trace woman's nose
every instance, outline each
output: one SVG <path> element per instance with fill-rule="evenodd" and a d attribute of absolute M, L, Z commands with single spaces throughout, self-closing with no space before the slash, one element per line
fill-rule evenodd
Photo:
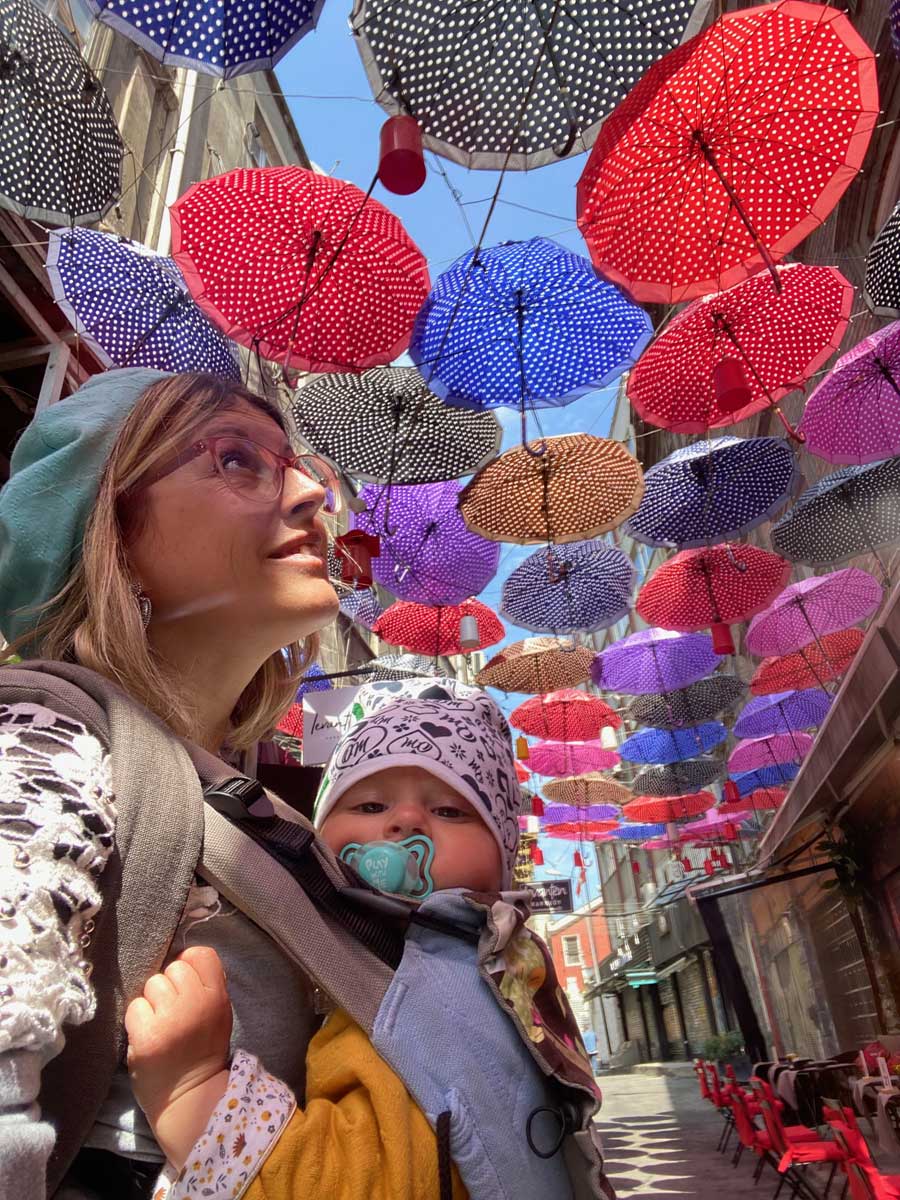
<path fill-rule="evenodd" d="M 321 484 L 303 472 L 293 467 L 285 467 L 283 474 L 283 481 L 281 498 L 283 509 L 293 513 L 305 508 L 313 514 L 318 512 L 326 501 L 326 491 Z"/>

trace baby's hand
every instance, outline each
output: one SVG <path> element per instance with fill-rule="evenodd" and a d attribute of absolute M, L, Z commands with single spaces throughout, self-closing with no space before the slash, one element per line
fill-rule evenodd
<path fill-rule="evenodd" d="M 201 1134 L 227 1082 L 232 1013 L 222 964 L 215 951 L 207 947 L 190 947 L 165 969 L 165 973 L 152 976 L 146 983 L 143 996 L 130 1003 L 124 1019 L 129 1039 L 127 1062 L 136 1096 L 170 1161 L 179 1166 L 197 1137 Z"/>

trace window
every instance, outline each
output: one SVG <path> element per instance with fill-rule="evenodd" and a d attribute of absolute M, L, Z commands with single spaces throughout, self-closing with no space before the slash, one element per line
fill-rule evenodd
<path fill-rule="evenodd" d="M 567 966 L 578 966 L 582 964 L 582 960 L 580 942 L 578 935 L 567 935 L 562 938 L 564 963 Z"/>
<path fill-rule="evenodd" d="M 76 42 L 80 49 L 84 49 L 89 39 L 93 25 L 93 15 L 86 0 L 38 0 L 39 6 L 61 26 Z"/>

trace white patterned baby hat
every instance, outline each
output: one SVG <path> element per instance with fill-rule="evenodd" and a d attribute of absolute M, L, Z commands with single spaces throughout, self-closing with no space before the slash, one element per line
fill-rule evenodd
<path fill-rule="evenodd" d="M 342 736 L 323 775 L 314 810 L 314 824 L 318 829 L 340 796 L 360 779 L 395 766 L 416 766 L 428 771 L 455 789 L 475 807 L 498 842 L 503 866 L 502 890 L 510 889 L 519 838 L 518 819 L 523 797 L 517 777 L 509 727 L 498 705 L 484 692 L 449 679 L 425 678 L 396 681 L 381 681 L 363 685 L 342 722 Z"/>

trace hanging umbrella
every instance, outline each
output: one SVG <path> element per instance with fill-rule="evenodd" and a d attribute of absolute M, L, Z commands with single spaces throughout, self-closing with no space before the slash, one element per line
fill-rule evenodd
<path fill-rule="evenodd" d="M 541 549 L 528 557 L 508 576 L 503 585 L 500 615 L 514 624 L 538 633 L 567 633 L 596 631 L 613 625 L 628 614 L 635 578 L 635 567 L 624 552 L 601 541 L 589 540 Z"/>
<path fill-rule="evenodd" d="M 758 769 L 769 765 L 787 762 L 798 762 L 803 760 L 813 745 L 814 738 L 807 733 L 798 732 L 748 740 L 739 742 L 728 759 L 728 772 L 744 772 Z"/>
<path fill-rule="evenodd" d="M 28 0 L 9 0 L 0 7 L 0 56 L 3 62 L 0 89 L 0 206 L 31 220 L 69 226 L 99 222 L 120 193 L 121 164 L 124 148 L 107 94 L 75 46 L 53 19 Z"/>
<path fill-rule="evenodd" d="M 521 783 L 527 783 L 530 779 L 532 773 L 531 770 L 518 760 L 515 760 L 515 769 L 517 780 Z"/>
<path fill-rule="evenodd" d="M 679 729 L 712 720 L 733 708 L 742 696 L 746 686 L 737 676 L 719 674 L 707 679 L 703 679 L 679 690 L 661 693 L 650 693 L 636 698 L 629 704 L 626 716 L 635 723 L 665 729 Z"/>
<path fill-rule="evenodd" d="M 656 838 L 664 835 L 666 831 L 665 825 L 660 823 L 632 824 L 622 824 L 617 828 L 609 832 L 605 837 L 614 840 L 642 842 L 650 838 Z"/>
<path fill-rule="evenodd" d="M 741 818 L 720 814 L 713 810 L 699 820 L 687 823 L 680 828 L 679 835 L 682 842 L 707 842 L 732 841 L 738 838 L 741 825 Z"/>
<path fill-rule="evenodd" d="M 621 719 L 612 707 L 597 697 L 576 689 L 563 689 L 543 696 L 536 696 L 520 704 L 509 716 L 510 725 L 524 733 L 544 739 L 564 741 L 578 741 L 596 738 L 603 727 L 617 729 L 621 724 Z"/>
<path fill-rule="evenodd" d="M 627 738 L 619 747 L 619 753 L 623 759 L 630 762 L 665 765 L 686 760 L 712 749 L 728 737 L 728 730 L 720 722 L 709 722 L 692 728 L 675 730 L 653 729 L 643 729 Z"/>
<path fill-rule="evenodd" d="M 186 68 L 229 78 L 241 74 L 272 69 L 297 42 L 315 27 L 324 0 L 283 0 L 277 5 L 244 5 L 238 0 L 179 0 L 157 0 L 151 5 L 137 5 L 131 0 L 86 0 L 93 13 L 166 66 Z"/>
<path fill-rule="evenodd" d="M 670 765 L 649 767 L 637 773 L 633 785 L 637 793 L 663 797 L 695 793 L 718 780 L 724 773 L 724 764 L 711 759 L 698 759 L 677 762 Z"/>
<path fill-rule="evenodd" d="M 835 464 L 859 465 L 889 458 L 900 453 L 900 322 L 894 322 L 863 339 L 837 361 L 834 367 L 809 397 L 799 428 L 810 452 Z"/>
<path fill-rule="evenodd" d="M 258 354 L 309 371 L 319 372 L 366 368 L 388 363 L 406 349 L 415 316 L 429 289 L 426 260 L 394 215 L 350 183 L 295 166 L 235 170 L 192 184 L 170 209 L 174 257 L 195 300 L 221 330 Z"/>
<path fill-rule="evenodd" d="M 669 322 L 628 376 L 627 395 L 638 414 L 648 423 L 686 433 L 704 433 L 709 429 L 732 425 L 768 408 L 812 376 L 837 350 L 848 325 L 854 288 L 836 268 L 793 263 L 776 267 L 780 292 L 767 272 L 756 274 L 723 292 L 697 299 Z M 737 363 L 736 373 L 747 390 L 730 400 L 719 379 L 723 363 Z"/>
<path fill-rule="evenodd" d="M 666 629 L 651 628 L 639 631 L 615 643 L 597 656 L 592 672 L 593 680 L 597 687 L 613 692 L 637 695 L 675 690 L 693 683 L 714 671 L 720 662 L 708 634 L 681 635 Z"/>
<path fill-rule="evenodd" d="M 728 436 L 701 442 L 679 449 L 645 473 L 645 493 L 637 512 L 623 525 L 623 532 L 651 546 L 701 547 L 739 537 L 770 519 L 797 489 L 799 474 L 793 449 L 784 439 L 766 437 L 746 439 Z"/>
<path fill-rule="evenodd" d="M 502 430 L 494 414 L 449 408 L 430 391 L 414 367 L 377 367 L 362 373 L 326 374 L 294 392 L 290 408 L 298 434 L 311 448 L 357 479 L 398 484 L 421 484 L 453 479 L 476 472 L 499 453 Z"/>
<path fill-rule="evenodd" d="M 403 653 L 401 654 L 384 654 L 372 659 L 360 669 L 358 676 L 346 678 L 345 682 L 347 686 L 384 681 L 388 682 L 412 678 L 433 677 L 437 675 L 433 659 L 420 654 Z"/>
<path fill-rule="evenodd" d="M 723 817 L 749 815 L 755 812 L 770 810 L 775 810 L 781 806 L 787 794 L 783 789 L 766 789 L 757 789 L 739 801 L 718 804 L 716 812 Z"/>
<path fill-rule="evenodd" d="M 865 633 L 856 627 L 835 633 L 828 634 L 787 655 L 765 659 L 756 670 L 750 682 L 750 692 L 755 695 L 824 686 L 828 682 L 839 679 L 848 669 L 864 639 Z"/>
<path fill-rule="evenodd" d="M 727 288 L 776 262 L 822 224 L 860 168 L 879 112 L 875 57 L 844 15 L 835 9 L 796 0 L 779 1 L 725 15 L 651 67 L 603 125 L 577 189 L 578 222 L 598 270 L 641 302 L 676 303 Z"/>
<path fill-rule="evenodd" d="M 527 762 L 530 769 L 537 774 L 550 777 L 562 777 L 612 769 L 620 762 L 620 756 L 614 751 L 605 749 L 599 742 L 581 741 L 560 741 L 548 740 L 532 744 L 529 748 Z"/>
<path fill-rule="evenodd" d="M 575 686 L 589 679 L 595 652 L 585 647 L 575 646 L 549 637 L 535 637 L 508 644 L 491 658 L 474 678 L 479 687 L 493 687 L 508 692 L 534 693 L 540 694 Z"/>
<path fill-rule="evenodd" d="M 469 528 L 493 540 L 523 544 L 580 541 L 614 529 L 637 509 L 643 494 L 643 477 L 640 465 L 622 443 L 585 434 L 565 434 L 508 450 L 481 470 L 462 490 L 459 507 Z"/>
<path fill-rule="evenodd" d="M 527 409 L 567 404 L 586 391 L 606 387 L 637 361 L 653 333 L 649 317 L 595 272 L 589 260 L 539 236 L 524 242 L 509 242 L 465 254 L 437 279 L 417 318 L 408 351 L 428 384 L 451 404 L 469 408 L 509 405 L 521 408 L 524 420 Z"/>
<path fill-rule="evenodd" d="M 765 791 L 773 788 L 779 788 L 791 782 L 799 772 L 799 763 L 783 762 L 769 764 L 753 770 L 737 772 L 730 777 L 737 786 L 742 798 L 761 790 Z"/>
<path fill-rule="evenodd" d="M 498 545 L 468 530 L 457 507 L 461 487 L 455 480 L 430 484 L 403 486 L 366 485 L 360 490 L 359 499 L 366 504 L 365 510 L 354 514 L 352 526 L 378 536 L 381 550 L 372 561 L 372 575 L 376 581 L 401 599 L 431 606 L 460 604 L 486 587 L 497 572 L 500 553 Z"/>
<path fill-rule="evenodd" d="M 900 200 L 872 243 L 867 257 L 863 300 L 876 316 L 900 318 Z"/>
<path fill-rule="evenodd" d="M 340 594 L 340 608 L 342 613 L 355 623 L 371 631 L 384 610 L 373 589 L 360 589 Z"/>
<path fill-rule="evenodd" d="M 634 9 L 595 0 L 569 0 L 565 5 L 537 6 L 527 0 L 503 0 L 499 3 L 457 6 L 412 0 L 355 0 L 350 22 L 375 98 L 388 112 L 412 115 L 422 130 L 426 146 L 464 166 L 492 170 L 528 170 L 586 150 L 594 141 L 600 122 L 654 60 L 680 42 L 695 5 L 689 0 L 670 0 L 664 5 Z"/>
<path fill-rule="evenodd" d="M 617 828 L 618 822 L 613 820 L 564 822 L 542 827 L 541 834 L 549 837 L 573 841 L 594 841 L 599 839 L 601 835 L 606 835 Z"/>
<path fill-rule="evenodd" d="M 465 654 L 474 649 L 482 649 L 502 640 L 505 630 L 494 612 L 473 597 L 453 606 L 432 607 L 413 602 L 397 601 L 385 610 L 374 626 L 375 635 L 392 644 L 420 654 L 436 656 Z M 464 617 L 472 617 L 476 623 L 478 645 L 462 645 L 460 624 Z"/>
<path fill-rule="evenodd" d="M 289 710 L 280 720 L 272 736 L 272 740 L 283 753 L 289 765 L 302 765 L 303 715 L 303 702 L 292 704 Z"/>
<path fill-rule="evenodd" d="M 818 642 L 824 635 L 846 629 L 866 619 L 878 608 L 882 598 L 882 588 L 870 574 L 857 568 L 845 568 L 826 575 L 812 577 L 790 585 L 777 597 L 766 611 L 759 614 L 751 621 L 746 637 L 746 651 L 756 656 L 786 655 L 805 646 L 812 640 Z"/>
<path fill-rule="evenodd" d="M 548 804 L 545 809 L 544 815 L 541 819 L 544 826 L 566 823 L 578 823 L 613 820 L 617 821 L 620 811 L 619 806 L 614 804 L 595 804 L 578 806 L 559 804 Z"/>
<path fill-rule="evenodd" d="M 821 689 L 805 689 L 798 691 L 789 691 L 752 698 L 739 715 L 733 730 L 736 738 L 758 738 L 792 731 L 817 728 L 828 713 L 833 697 Z"/>
<path fill-rule="evenodd" d="M 715 797 L 709 792 L 703 791 L 692 795 L 660 798 L 640 796 L 626 804 L 622 810 L 623 820 L 630 822 L 657 822 L 672 823 L 700 813 L 704 813 L 715 804 Z"/>
<path fill-rule="evenodd" d="M 302 702 L 303 697 L 308 693 L 332 690 L 334 684 L 319 665 L 314 663 L 310 665 L 300 682 L 297 694 L 297 703 Z"/>
<path fill-rule="evenodd" d="M 730 545 L 681 551 L 659 567 L 639 592 L 636 607 L 638 614 L 650 624 L 683 631 L 739 623 L 747 620 L 767 606 L 784 586 L 790 574 L 790 564 L 781 557 L 751 545 Z"/>
<path fill-rule="evenodd" d="M 82 336 L 103 364 L 109 367 L 146 367 L 172 373 L 196 371 L 240 379 L 240 365 L 235 346 L 224 337 L 192 300 L 175 262 L 139 244 L 98 230 L 79 227 L 50 233 L 46 264 L 54 298 L 76 331 Z"/>
<path fill-rule="evenodd" d="M 629 788 L 595 771 L 581 775 L 556 779 L 546 784 L 543 790 L 544 795 L 553 802 L 581 807 L 585 805 L 612 804 L 620 807 L 633 798 Z"/>

